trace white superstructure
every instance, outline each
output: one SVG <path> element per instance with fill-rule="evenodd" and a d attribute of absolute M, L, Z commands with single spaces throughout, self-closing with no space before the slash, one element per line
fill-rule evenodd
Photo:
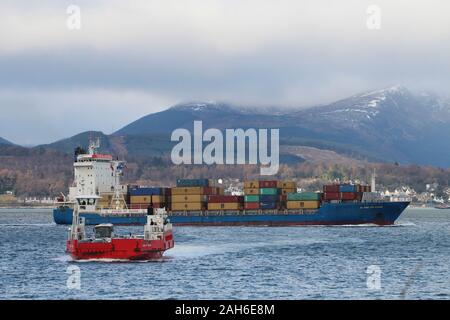
<path fill-rule="evenodd" d="M 99 196 L 107 194 L 115 194 L 119 193 L 123 194 L 127 192 L 126 186 L 120 185 L 120 179 L 124 166 L 124 161 L 113 160 L 111 155 L 100 154 L 96 152 L 99 147 L 99 141 L 95 142 L 90 142 L 88 153 L 75 154 L 74 169 L 74 184 L 69 190 L 69 200 L 74 201 L 79 195 L 95 195 Z"/>

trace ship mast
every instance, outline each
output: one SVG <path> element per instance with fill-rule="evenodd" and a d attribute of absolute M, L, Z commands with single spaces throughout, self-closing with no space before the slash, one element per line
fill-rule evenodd
<path fill-rule="evenodd" d="M 124 208 L 122 209 L 128 209 L 128 207 L 122 192 L 120 191 L 118 187 L 120 182 L 120 177 L 123 173 L 123 169 L 125 165 L 125 161 L 114 161 L 112 162 L 113 166 L 113 173 L 115 181 L 114 186 L 114 192 L 113 197 L 111 201 L 111 207 L 116 209 L 117 210 Z"/>

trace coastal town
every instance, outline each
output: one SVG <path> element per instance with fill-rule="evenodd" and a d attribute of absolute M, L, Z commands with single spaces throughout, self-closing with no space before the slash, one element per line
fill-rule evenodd
<path fill-rule="evenodd" d="M 440 186 L 436 183 L 425 184 L 425 192 L 417 192 L 411 187 L 405 185 L 394 189 L 385 188 L 381 185 L 377 186 L 377 190 L 386 201 L 411 201 L 410 207 L 441 207 L 445 208 L 450 207 L 450 187 L 444 189 L 444 195 L 438 195 L 437 191 Z M 36 196 L 27 196 L 23 197 L 15 195 L 13 191 L 6 191 L 5 193 L 0 195 L 0 207 L 52 207 L 56 201 L 57 197 L 46 196 L 42 197 Z M 237 179 L 230 179 L 222 182 L 229 187 L 225 189 L 228 194 L 235 195 L 243 195 L 243 185 L 241 181 Z M 305 188 L 300 187 L 296 190 L 299 192 L 308 191 L 319 191 L 317 190 L 308 190 Z"/>

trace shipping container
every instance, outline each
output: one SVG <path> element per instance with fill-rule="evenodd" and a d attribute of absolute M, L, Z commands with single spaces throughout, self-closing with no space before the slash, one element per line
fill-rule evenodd
<path fill-rule="evenodd" d="M 276 209 L 278 208 L 278 204 L 275 202 L 260 202 L 260 209 Z"/>
<path fill-rule="evenodd" d="M 245 201 L 243 196 L 221 195 L 211 195 L 209 196 L 208 197 L 208 203 L 237 203 Z"/>
<path fill-rule="evenodd" d="M 204 202 L 190 202 L 188 203 L 172 203 L 171 206 L 171 210 L 174 211 L 196 211 L 205 210 L 206 207 Z"/>
<path fill-rule="evenodd" d="M 225 203 L 208 203 L 208 210 L 242 210 L 243 206 L 243 204 L 241 203 L 234 203 L 229 202 Z"/>
<path fill-rule="evenodd" d="M 207 179 L 178 179 L 177 182 L 177 187 L 205 187 L 209 186 L 209 180 Z"/>
<path fill-rule="evenodd" d="M 245 210 L 255 210 L 260 209 L 260 203 L 258 202 L 248 202 L 244 203 L 244 206 Z"/>
<path fill-rule="evenodd" d="M 275 188 L 261 188 L 259 189 L 260 191 L 260 195 L 278 195 L 279 193 L 279 189 Z"/>
<path fill-rule="evenodd" d="M 284 195 L 286 195 L 290 193 L 295 193 L 297 192 L 297 188 L 281 188 L 283 189 L 279 189 L 281 190 L 281 194 Z"/>
<path fill-rule="evenodd" d="M 244 184 L 244 188 L 251 189 L 255 189 L 259 188 L 259 181 L 245 181 Z"/>
<path fill-rule="evenodd" d="M 297 186 L 296 182 L 292 181 L 278 181 L 277 186 L 277 187 L 283 189 L 296 189 L 297 187 Z M 295 192 L 297 190 L 293 191 Z"/>
<path fill-rule="evenodd" d="M 321 199 L 321 193 L 311 192 L 303 192 L 299 193 L 289 193 L 287 196 L 287 200 L 290 201 L 306 201 L 317 201 Z"/>
<path fill-rule="evenodd" d="M 325 201 L 332 200 L 340 200 L 341 198 L 341 193 L 337 192 L 325 192 L 327 193 L 323 193 L 323 200 L 327 200 Z"/>
<path fill-rule="evenodd" d="M 320 202 L 318 201 L 288 201 L 287 204 L 287 209 L 318 209 L 320 205 Z"/>
<path fill-rule="evenodd" d="M 172 195 L 201 195 L 199 194 L 208 195 L 213 195 L 217 193 L 217 188 L 211 187 L 173 187 L 171 191 Z"/>
<path fill-rule="evenodd" d="M 341 199 L 344 200 L 361 200 L 362 198 L 362 193 L 350 192 L 342 192 L 341 195 Z"/>
<path fill-rule="evenodd" d="M 277 183 L 279 183 L 275 180 L 262 180 L 260 181 L 259 182 L 259 188 L 277 188 Z"/>
<path fill-rule="evenodd" d="M 165 197 L 161 195 L 152 195 L 151 197 L 151 201 L 154 203 L 164 203 L 165 201 Z"/>
<path fill-rule="evenodd" d="M 279 196 L 277 195 L 260 195 L 260 202 L 278 202 L 279 200 Z"/>
<path fill-rule="evenodd" d="M 339 185 L 335 184 L 331 185 L 324 185 L 323 187 L 323 191 L 326 192 L 335 193 L 340 192 L 339 189 Z"/>
<path fill-rule="evenodd" d="M 131 204 L 140 203 L 145 203 L 149 204 L 151 202 L 152 196 L 130 196 L 130 202 Z"/>
<path fill-rule="evenodd" d="M 259 195 L 260 191 L 260 189 L 256 188 L 246 189 L 248 188 L 244 189 L 244 194 L 247 195 Z"/>
<path fill-rule="evenodd" d="M 244 197 L 244 201 L 247 202 L 259 202 L 260 200 L 260 196 L 258 195 L 245 195 Z"/>
<path fill-rule="evenodd" d="M 357 186 L 355 185 L 347 184 L 343 184 L 339 186 L 339 192 L 357 192 Z"/>
<path fill-rule="evenodd" d="M 137 187 L 139 188 L 133 187 L 135 188 L 130 188 L 129 191 L 130 196 L 143 196 L 158 195 L 162 195 L 162 190 L 161 188 L 151 187 Z"/>
<path fill-rule="evenodd" d="M 189 195 L 185 194 L 187 195 L 172 195 L 171 198 L 171 202 L 174 203 L 193 202 L 206 202 L 207 198 L 207 196 L 203 195 Z"/>

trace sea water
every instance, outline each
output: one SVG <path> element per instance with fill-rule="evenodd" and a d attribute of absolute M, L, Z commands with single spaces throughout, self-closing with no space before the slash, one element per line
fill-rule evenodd
<path fill-rule="evenodd" d="M 370 225 L 350 226 L 264 227 L 174 227 L 175 248 L 166 252 L 164 258 L 158 261 L 142 262 L 87 261 L 75 262 L 64 252 L 68 226 L 54 225 L 50 209 L 0 209 L 0 299 L 450 299 L 450 210 L 426 209 L 407 209 L 394 226 L 381 227 Z M 143 227 L 116 227 L 116 233 L 142 233 Z M 78 286 L 71 285 L 74 269 Z M 90 234 L 92 226 L 86 226 L 86 231 Z"/>

